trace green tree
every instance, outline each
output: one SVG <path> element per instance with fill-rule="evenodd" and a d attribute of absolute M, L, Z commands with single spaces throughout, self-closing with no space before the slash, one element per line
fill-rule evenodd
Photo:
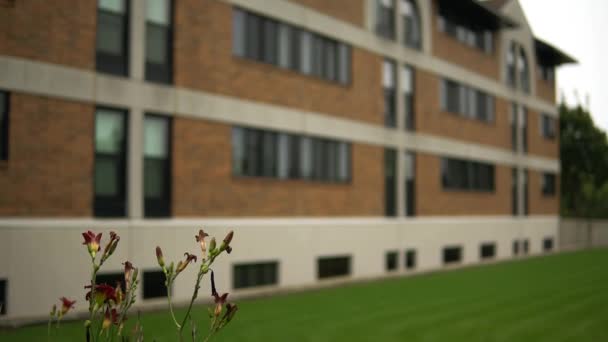
<path fill-rule="evenodd" d="M 560 146 L 561 168 L 561 212 L 563 216 L 583 217 L 588 219 L 597 218 L 608 218 L 608 142 L 605 132 L 596 127 L 590 114 L 580 106 L 571 108 L 562 103 L 560 107 Z"/>

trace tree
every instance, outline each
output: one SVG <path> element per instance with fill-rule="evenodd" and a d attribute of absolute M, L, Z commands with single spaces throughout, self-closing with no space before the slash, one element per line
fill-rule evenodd
<path fill-rule="evenodd" d="M 599 218 L 608 218 L 608 140 L 605 133 L 595 125 L 589 112 L 579 106 L 571 108 L 562 103 L 560 107 L 560 146 L 561 168 L 561 212 L 563 216 L 583 217 L 588 219 Z"/>

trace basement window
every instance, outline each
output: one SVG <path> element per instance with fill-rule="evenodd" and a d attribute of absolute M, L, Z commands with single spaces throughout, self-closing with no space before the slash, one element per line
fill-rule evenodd
<path fill-rule="evenodd" d="M 480 258 L 483 259 L 491 259 L 495 257 L 496 251 L 496 247 L 495 243 L 485 243 L 480 246 Z"/>
<path fill-rule="evenodd" d="M 443 261 L 444 265 L 450 264 L 459 263 L 462 261 L 462 247 L 458 246 L 448 246 L 450 247 L 445 247 L 443 250 Z"/>
<path fill-rule="evenodd" d="M 522 251 L 524 255 L 527 255 L 529 252 L 529 240 L 523 240 L 522 243 Z"/>
<path fill-rule="evenodd" d="M 416 267 L 417 259 L 416 254 L 416 250 L 411 249 L 405 251 L 405 268 L 409 270 L 417 268 Z"/>
<path fill-rule="evenodd" d="M 278 271 L 279 265 L 278 261 L 272 261 L 268 262 L 263 262 L 240 264 L 233 265 L 233 289 L 239 289 L 263 286 L 278 285 Z"/>
<path fill-rule="evenodd" d="M 518 255 L 519 253 L 520 248 L 520 244 L 518 240 L 514 240 L 512 246 L 512 252 L 514 256 Z"/>
<path fill-rule="evenodd" d="M 351 256 L 335 256 L 333 257 L 322 257 L 317 259 L 318 278 L 321 279 L 337 277 L 347 276 L 351 274 Z"/>
<path fill-rule="evenodd" d="M 7 313 L 7 282 L 9 282 L 5 279 L 0 279 L 0 316 L 8 314 Z"/>
<path fill-rule="evenodd" d="M 386 253 L 385 258 L 385 265 L 386 271 L 396 271 L 398 267 L 398 252 L 396 251 L 391 251 Z"/>
<path fill-rule="evenodd" d="M 545 252 L 549 252 L 553 250 L 554 246 L 554 242 L 553 238 L 545 238 L 543 241 L 543 249 Z"/>
<path fill-rule="evenodd" d="M 165 285 L 165 274 L 161 271 L 143 271 L 143 299 L 160 298 L 167 297 L 167 289 Z"/>

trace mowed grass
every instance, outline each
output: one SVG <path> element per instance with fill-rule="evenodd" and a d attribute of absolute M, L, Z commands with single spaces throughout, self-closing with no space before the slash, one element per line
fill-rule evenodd
<path fill-rule="evenodd" d="M 604 249 L 539 257 L 526 260 L 375 282 L 239 302 L 240 310 L 234 322 L 217 337 L 217 341 L 488 341 L 608 341 L 608 249 Z M 147 341 L 175 341 L 176 337 L 167 312 L 142 314 Z M 46 325 L 41 325 L 0 332 L 0 341 L 44 341 L 46 337 Z M 65 323 L 57 341 L 82 341 L 82 322 Z M 200 305 L 195 312 L 195 317 L 203 324 L 206 314 L 206 306 Z"/>

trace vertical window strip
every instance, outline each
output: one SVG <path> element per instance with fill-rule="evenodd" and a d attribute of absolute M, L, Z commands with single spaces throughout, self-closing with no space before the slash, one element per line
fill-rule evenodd
<path fill-rule="evenodd" d="M 170 117 L 153 114 L 146 114 L 144 121 L 144 213 L 145 217 L 169 217 L 171 212 L 171 181 L 172 177 L 171 166 L 171 122 Z"/>
<path fill-rule="evenodd" d="M 172 0 L 147 0 L 146 5 L 146 59 L 145 74 L 146 80 L 155 82 L 166 83 L 172 83 L 173 73 L 173 55 L 172 57 L 173 33 L 173 4 Z"/>
<path fill-rule="evenodd" d="M 129 34 L 129 1 L 125 0 L 99 0 L 97 10 L 96 54 L 96 70 L 102 72 L 122 76 L 128 75 L 128 65 L 129 51 L 128 46 Z"/>
<path fill-rule="evenodd" d="M 8 160 L 9 156 L 9 114 L 10 106 L 9 101 L 10 97 L 8 92 L 0 91 L 0 160 Z"/>

